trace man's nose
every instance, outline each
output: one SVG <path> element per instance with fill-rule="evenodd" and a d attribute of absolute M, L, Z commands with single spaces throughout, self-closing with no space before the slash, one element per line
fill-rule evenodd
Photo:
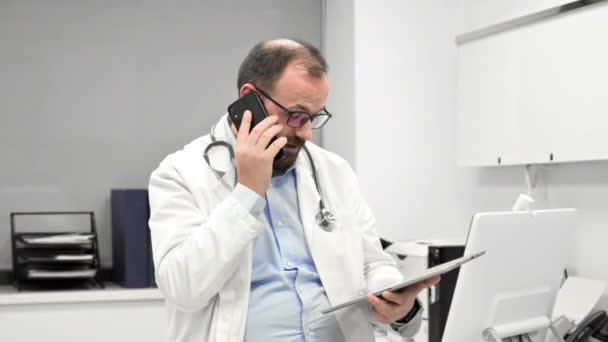
<path fill-rule="evenodd" d="M 299 138 L 303 140 L 308 140 L 312 139 L 312 126 L 309 120 L 307 123 L 300 127 L 295 129 L 295 135 Z"/>

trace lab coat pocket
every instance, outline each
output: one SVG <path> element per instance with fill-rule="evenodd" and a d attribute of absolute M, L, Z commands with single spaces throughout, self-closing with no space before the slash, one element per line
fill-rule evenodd
<path fill-rule="evenodd" d="M 346 219 L 341 221 L 343 223 L 336 229 L 335 240 L 335 267 L 344 271 L 345 279 L 349 280 L 353 286 L 360 283 L 363 278 L 363 252 L 362 237 L 351 220 Z"/>
<path fill-rule="evenodd" d="M 322 247 L 321 249 L 325 255 L 331 255 L 334 257 L 344 255 L 346 242 L 344 239 L 342 226 L 338 222 L 334 223 L 331 231 L 327 231 L 322 229 L 318 224 L 315 224 L 316 234 L 316 240 Z"/>

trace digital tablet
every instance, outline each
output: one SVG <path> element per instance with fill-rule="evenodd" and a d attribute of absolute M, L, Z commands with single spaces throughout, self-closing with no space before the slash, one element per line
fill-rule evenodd
<path fill-rule="evenodd" d="M 448 272 L 468 262 L 485 254 L 485 250 L 473 254 L 469 254 L 464 256 L 428 269 L 421 273 L 412 277 L 405 278 L 401 282 L 376 292 L 372 294 L 378 297 L 382 297 L 383 291 L 396 292 L 410 286 L 423 281 Z M 367 301 L 366 296 L 363 295 L 347 302 L 330 307 L 321 311 L 322 314 L 326 314 L 346 307 L 360 302 Z"/>

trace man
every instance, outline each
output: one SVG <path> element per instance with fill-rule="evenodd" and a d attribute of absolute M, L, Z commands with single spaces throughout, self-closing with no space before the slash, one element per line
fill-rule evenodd
<path fill-rule="evenodd" d="M 320 314 L 321 310 L 391 284 L 402 279 L 391 257 L 382 251 L 371 212 L 360 194 L 354 173 L 343 159 L 311 143 L 312 129 L 321 127 L 331 116 L 324 108 L 329 89 L 326 74 L 327 64 L 317 49 L 307 42 L 280 39 L 260 43 L 254 47 L 241 65 L 238 78 L 239 97 L 255 91 L 260 97 L 269 115 L 250 131 L 251 113 L 246 110 L 239 130 L 226 115 L 212 128 L 211 134 L 198 139 L 166 158 L 152 174 L 149 187 L 151 215 L 150 222 L 157 282 L 167 301 L 171 341 L 330 341 L 334 342 L 373 341 L 372 320 L 386 324 L 403 335 L 413 335 L 420 325 L 421 309 L 416 297 L 421 290 L 437 282 L 438 278 L 411 287 L 400 293 L 384 293 L 384 300 L 368 294 L 369 304 L 354 305 L 327 315 Z M 323 229 L 315 221 L 321 197 L 336 219 L 329 229 Z M 234 149 L 234 166 L 219 171 L 217 165 L 231 159 L 212 149 Z M 319 192 L 314 181 L 311 161 L 303 147 L 308 149 L 317 171 Z M 274 157 L 282 147 L 286 156 L 274 163 Z M 229 146 L 216 144 L 207 149 L 214 142 L 226 142 Z"/>

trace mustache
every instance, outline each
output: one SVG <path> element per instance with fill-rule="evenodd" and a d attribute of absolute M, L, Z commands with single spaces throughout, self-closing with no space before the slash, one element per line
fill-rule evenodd
<path fill-rule="evenodd" d="M 292 138 L 288 138 L 287 145 L 293 145 L 291 146 L 302 147 L 305 143 L 307 141 L 296 137 L 290 137 Z"/>

